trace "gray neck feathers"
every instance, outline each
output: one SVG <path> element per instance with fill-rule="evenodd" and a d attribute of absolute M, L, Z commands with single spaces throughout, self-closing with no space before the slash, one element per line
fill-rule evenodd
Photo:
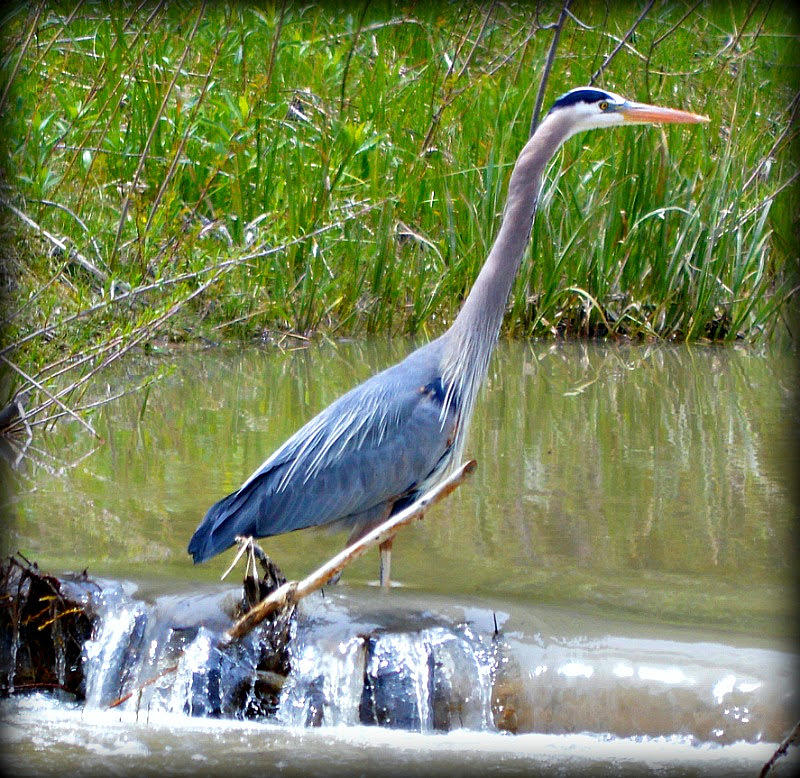
<path fill-rule="evenodd" d="M 443 353 L 442 375 L 447 391 L 442 414 L 443 419 L 453 400 L 458 397 L 460 416 L 454 447 L 453 463 L 461 461 L 467 431 L 478 392 L 487 373 L 489 360 L 498 337 L 510 291 L 529 240 L 532 223 L 545 166 L 570 133 L 568 121 L 557 113 L 546 116 L 520 153 L 509 180 L 507 200 L 501 225 L 491 250 L 470 292 L 454 322 L 444 337 L 447 342 Z"/>

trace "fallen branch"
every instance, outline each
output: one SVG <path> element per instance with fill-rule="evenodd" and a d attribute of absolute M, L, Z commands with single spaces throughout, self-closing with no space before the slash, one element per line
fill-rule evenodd
<path fill-rule="evenodd" d="M 797 746 L 800 742 L 800 721 L 794 727 L 792 731 L 784 740 L 776 750 L 770 759 L 763 766 L 759 774 L 759 778 L 765 778 L 777 760 L 786 754 L 788 748 L 792 745 Z"/>
<path fill-rule="evenodd" d="M 146 680 L 133 690 L 120 696 L 111 702 L 108 706 L 109 709 L 118 707 L 150 685 L 172 673 L 177 672 L 179 666 L 177 663 L 169 666 L 152 677 Z"/>
<path fill-rule="evenodd" d="M 329 560 L 323 565 L 300 581 L 288 581 L 242 616 L 223 636 L 229 642 L 243 637 L 274 611 L 296 604 L 301 599 L 324 586 L 349 564 L 369 549 L 392 539 L 401 528 L 420 518 L 434 504 L 455 490 L 476 469 L 476 460 L 470 460 L 461 465 L 447 478 L 431 489 L 412 504 L 389 519 Z"/>
<path fill-rule="evenodd" d="M 18 217 L 22 221 L 37 233 L 41 235 L 65 254 L 69 259 L 77 264 L 93 276 L 100 282 L 101 286 L 108 281 L 108 277 L 106 273 L 98 268 L 83 255 L 76 250 L 69 248 L 65 242 L 42 227 L 26 214 L 7 201 L 1 200 L 2 204 Z"/>

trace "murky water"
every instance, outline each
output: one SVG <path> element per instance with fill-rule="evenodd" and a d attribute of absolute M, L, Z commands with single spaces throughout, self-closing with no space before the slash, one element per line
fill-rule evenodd
<path fill-rule="evenodd" d="M 345 601 L 326 638 L 343 659 L 324 676 L 330 723 L 319 736 L 302 727 L 310 672 L 290 681 L 278 720 L 263 726 L 179 719 L 169 710 L 148 713 L 146 722 L 127 713 L 110 716 L 36 698 L 15 702 L 8 733 L 15 766 L 42 766 L 51 748 L 99 773 L 113 764 L 147 773 L 167 761 L 176 772 L 245 765 L 251 748 L 282 772 L 331 773 L 330 752 L 340 773 L 375 770 L 382 753 L 420 775 L 457 766 L 485 770 L 487 754 L 498 772 L 524 774 L 569 763 L 594 774 L 600 760 L 615 774 L 625 765 L 681 763 L 690 774 L 717 763 L 747 772 L 768 756 L 788 713 L 769 720 L 791 683 L 794 645 L 794 506 L 796 381 L 794 355 L 778 347 L 760 350 L 694 346 L 500 343 L 466 451 L 480 462 L 474 477 L 395 541 L 392 574 L 402 587 L 386 595 L 366 587 L 377 575 L 377 555 L 369 554 L 348 570 L 329 605 Z M 109 395 L 156 369 L 164 375 L 144 393 L 131 394 L 102 409 L 93 422 L 105 441 L 97 449 L 81 427 L 65 423 L 37 443 L 39 466 L 28 470 L 3 543 L 54 571 L 89 567 L 90 573 L 136 580 L 144 597 L 208 587 L 229 562 L 230 555 L 193 568 L 184 547 L 208 505 L 234 488 L 298 426 L 352 385 L 404 355 L 410 344 L 397 342 L 328 344 L 283 353 L 261 348 L 194 350 L 140 358 L 109 378 Z M 514 737 L 496 734 L 487 684 L 477 686 L 461 731 L 428 735 L 436 713 L 421 704 L 413 710 L 416 733 L 363 727 L 345 700 L 357 651 L 342 625 L 364 617 L 373 599 L 392 617 L 427 603 L 437 613 L 463 609 L 452 623 L 483 622 L 499 612 L 514 673 L 509 688 L 532 721 L 517 722 Z M 340 549 L 343 536 L 308 530 L 264 541 L 263 546 L 290 578 L 300 577 Z M 746 714 L 721 704 L 726 694 L 764 694 L 759 730 L 740 732 L 745 744 L 705 752 L 699 732 L 713 731 L 713 709 L 732 726 Z M 441 661 L 474 664 L 476 677 L 486 670 L 481 661 L 445 651 L 451 635 L 432 622 L 420 633 Z M 694 715 L 693 724 L 665 718 L 662 697 L 637 719 L 654 685 Z M 298 642 L 297 665 L 324 666 L 318 642 Z M 598 701 L 591 710 L 576 707 L 574 690 L 582 681 Z M 380 650 L 397 652 L 390 635 L 359 662 L 381 662 Z M 484 632 L 457 636 L 479 658 Z M 557 725 L 559 714 L 576 726 Z"/>

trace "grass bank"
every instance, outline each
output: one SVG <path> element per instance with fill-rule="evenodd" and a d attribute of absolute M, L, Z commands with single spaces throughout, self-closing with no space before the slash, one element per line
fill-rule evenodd
<path fill-rule="evenodd" d="M 516 336 L 623 335 L 674 339 L 757 340 L 780 328 L 797 281 L 797 66 L 798 20 L 788 5 L 759 0 L 749 3 L 573 3 L 565 15 L 560 4 L 395 4 L 375 2 L 345 7 L 324 4 L 82 3 L 21 4 L 6 13 L 0 91 L 3 126 L 3 240 L 6 248 L 2 404 L 22 389 L 31 391 L 41 424 L 94 402 L 82 394 L 104 365 L 159 336 L 179 340 L 380 333 L 437 334 L 450 322 L 486 255 L 501 215 L 507 177 L 541 97 L 544 109 L 567 88 L 592 82 L 634 98 L 707 113 L 712 121 L 706 128 L 638 128 L 586 134 L 568 143 L 553 162 L 532 234 L 531 250 L 512 292 L 505 331 Z"/>

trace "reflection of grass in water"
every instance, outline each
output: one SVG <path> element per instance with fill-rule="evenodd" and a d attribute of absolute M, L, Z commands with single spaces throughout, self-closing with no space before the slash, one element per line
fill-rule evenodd
<path fill-rule="evenodd" d="M 489 391 L 478 407 L 466 453 L 479 459 L 479 468 L 467 484 L 397 539 L 393 570 L 397 579 L 411 586 L 448 593 L 495 594 L 628 614 L 632 617 L 785 634 L 790 593 L 788 436 L 781 426 L 782 383 L 788 385 L 794 366 L 778 349 L 757 352 L 705 347 L 563 345 L 501 343 L 491 373 Z M 47 564 L 142 576 L 159 575 L 212 582 L 227 563 L 191 567 L 184 545 L 210 503 L 236 486 L 303 422 L 355 382 L 403 354 L 410 344 L 397 340 L 388 345 L 351 343 L 277 355 L 273 350 L 201 350 L 173 357 L 174 371 L 152 388 L 142 419 L 139 398 L 128 396 L 99 413 L 97 428 L 109 443 L 61 480 L 37 475 L 38 490 L 23 500 L 11 544 Z M 265 547 L 289 577 L 301 577 L 341 548 L 343 536 L 303 531 L 265 541 Z M 50 443 L 60 457 L 89 445 L 83 431 L 65 426 Z M 351 584 L 374 579 L 378 562 L 369 554 L 345 574 Z M 152 360 L 128 370 L 128 381 L 159 363 Z"/>
<path fill-rule="evenodd" d="M 314 239 L 237 267 L 172 325 L 172 336 L 250 336 L 265 329 L 347 332 L 438 331 L 453 314 L 487 252 L 503 201 L 508 170 L 523 142 L 551 31 L 532 30 L 529 8 L 421 5 L 405 13 L 383 3 L 368 6 L 361 30 L 356 15 L 331 14 L 326 6 L 257 9 L 167 4 L 126 18 L 116 9 L 77 12 L 69 22 L 54 9 L 34 17 L 21 7 L 8 18 L 6 34 L 15 52 L 2 65 L 14 78 L 6 115 L 7 167 L 30 215 L 53 233 L 67 236 L 110 279 L 136 285 L 204 268 L 261 244 L 273 246 L 353 214 L 359 202 L 375 206 L 370 212 Z M 770 199 L 796 170 L 785 144 L 792 87 L 787 67 L 793 44 L 783 6 L 756 13 L 710 5 L 697 8 L 677 27 L 684 8 L 667 6 L 649 15 L 603 75 L 603 83 L 627 85 L 632 97 L 678 104 L 711 114 L 709 128 L 594 132 L 568 144 L 555 163 L 563 177 L 549 179 L 532 235 L 534 264 L 526 265 L 512 295 L 508 329 L 521 334 L 603 332 L 604 321 L 618 331 L 726 339 L 771 328 L 787 292 L 787 262 L 793 258 L 796 186 Z M 12 324 L 9 339 L 96 301 L 95 278 L 63 266 L 63 254 L 48 255 L 19 234 L 10 237 L 18 256 L 19 300 L 43 292 Z M 628 28 L 640 9 L 618 6 L 612 16 L 590 4 L 579 9 L 586 26 L 566 23 L 546 99 L 590 78 L 602 52 Z M 186 293 L 187 283 L 155 289 L 140 308 L 117 307 L 28 344 L 25 363 L 39 364 L 56 350 L 123 334 Z M 736 45 L 720 48 L 727 33 Z"/>

